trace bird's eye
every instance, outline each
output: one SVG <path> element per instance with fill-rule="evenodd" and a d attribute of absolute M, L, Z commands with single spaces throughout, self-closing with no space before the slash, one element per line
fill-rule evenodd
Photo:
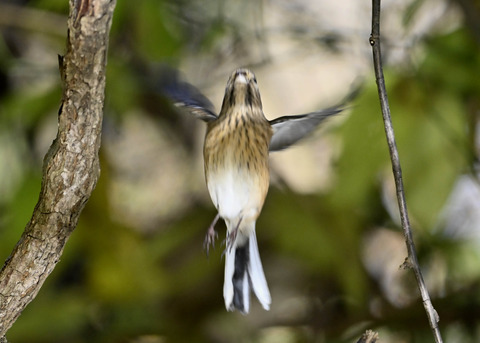
<path fill-rule="evenodd" d="M 257 83 L 257 80 L 255 76 L 253 79 L 254 83 Z"/>

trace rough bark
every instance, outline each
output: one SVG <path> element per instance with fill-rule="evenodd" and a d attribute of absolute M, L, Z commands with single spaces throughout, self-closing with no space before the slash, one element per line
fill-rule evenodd
<path fill-rule="evenodd" d="M 68 21 L 68 33 L 66 55 L 59 58 L 61 75 L 64 88 L 61 106 L 58 115 L 58 133 L 44 159 L 41 191 L 32 216 L 21 237 L 0 272 L 0 338 L 11 327 L 23 310 L 35 297 L 42 285 L 59 260 L 67 240 L 76 226 L 81 212 L 94 189 L 100 173 L 98 154 L 100 148 L 104 98 L 106 58 L 107 54 L 108 40 L 115 0 L 70 0 L 70 13 Z"/>

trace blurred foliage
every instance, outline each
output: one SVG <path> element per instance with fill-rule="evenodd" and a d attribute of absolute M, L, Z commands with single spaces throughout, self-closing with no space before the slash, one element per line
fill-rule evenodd
<path fill-rule="evenodd" d="M 248 32 L 229 17 L 223 2 L 167 1 L 117 1 L 109 50 L 101 178 L 56 268 L 39 293 L 6 336 L 13 342 L 353 342 L 366 327 L 379 331 L 383 342 L 431 342 L 432 338 L 411 272 L 397 269 L 406 256 L 396 205 L 391 170 L 374 78 L 371 71 L 365 79 L 364 90 L 355 101 L 350 112 L 324 134 L 340 145 L 330 167 L 334 170 L 330 186 L 320 192 L 300 195 L 281 182 L 282 187 L 272 186 L 257 226 L 260 249 L 273 299 L 272 311 L 264 312 L 252 298 L 252 313 L 247 316 L 225 312 L 222 296 L 223 272 L 222 247 L 218 246 L 208 259 L 202 251 L 203 234 L 215 215 L 202 182 L 198 128 L 202 125 L 175 112 L 157 91 L 158 64 L 177 65 L 197 54 L 210 54 L 213 74 L 217 61 L 227 58 L 243 62 L 250 57 L 248 43 L 253 35 L 261 42 L 260 25 Z M 420 258 L 437 309 L 445 342 L 474 342 L 480 340 L 480 272 L 480 221 L 475 221 L 473 229 L 461 235 L 447 224 L 449 199 L 460 178 L 472 178 L 471 188 L 479 187 L 477 175 L 480 53 L 470 30 L 463 24 L 451 31 L 425 35 L 420 42 L 423 56 L 408 66 L 388 65 L 385 71 L 391 109 L 404 175 L 405 189 Z M 6 260 L 30 217 L 40 189 L 42 158 L 55 135 L 55 120 L 62 93 L 55 55 L 62 52 L 65 38 L 3 25 L 0 19 L 0 234 L 0 260 Z M 151 213 L 149 218 L 135 218 L 135 204 L 146 203 L 133 185 L 140 184 L 148 188 L 159 177 L 184 186 L 172 192 L 154 188 L 158 200 L 152 200 L 152 208 L 183 204 L 162 216 Z M 129 118 L 148 117 L 162 141 L 150 149 L 133 139 L 114 149 L 115 142 L 126 138 Z M 19 10 L 29 7 L 41 10 L 47 21 L 49 13 L 67 15 L 66 2 L 57 0 L 11 1 Z M 250 1 L 234 15 L 262 13 L 262 4 Z M 407 8 L 406 19 L 421 8 L 424 1 L 415 1 Z M 122 193 L 114 193 L 120 183 L 131 185 Z M 132 204 L 127 210 L 119 210 L 118 200 Z M 297 38 L 304 30 L 295 26 L 290 33 Z M 251 65 L 269 63 L 267 59 L 249 61 Z M 217 226 L 223 240 L 224 223 Z"/>

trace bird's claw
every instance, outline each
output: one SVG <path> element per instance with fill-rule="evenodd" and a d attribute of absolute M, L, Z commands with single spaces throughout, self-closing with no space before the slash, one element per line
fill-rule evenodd
<path fill-rule="evenodd" d="M 211 246 L 214 248 L 215 248 L 215 241 L 218 236 L 218 234 L 215 230 L 213 226 L 210 226 L 206 233 L 203 245 L 203 247 L 205 251 L 207 256 L 209 256 L 210 245 Z"/>
<path fill-rule="evenodd" d="M 221 215 L 217 214 L 208 229 L 204 240 L 203 247 L 206 252 L 207 258 L 209 255 L 210 246 L 214 246 L 212 247 L 215 248 L 215 240 L 218 236 L 218 234 L 215 230 L 215 226 Z"/>

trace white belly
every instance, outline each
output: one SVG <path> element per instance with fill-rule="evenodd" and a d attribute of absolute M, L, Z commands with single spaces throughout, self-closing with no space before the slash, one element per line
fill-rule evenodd
<path fill-rule="evenodd" d="M 213 202 L 222 218 L 226 220 L 235 221 L 241 218 L 246 221 L 255 220 L 258 215 L 262 205 L 263 200 L 259 192 L 257 175 L 251 173 L 247 170 L 240 170 L 236 168 L 226 168 L 228 169 L 218 170 L 209 174 L 207 186 Z"/>

